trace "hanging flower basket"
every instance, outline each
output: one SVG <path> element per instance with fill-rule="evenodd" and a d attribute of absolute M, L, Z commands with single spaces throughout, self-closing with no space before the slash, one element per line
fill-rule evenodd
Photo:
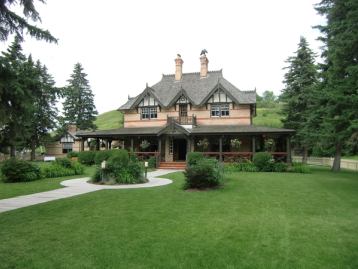
<path fill-rule="evenodd" d="M 232 148 L 233 149 L 237 151 L 240 149 L 242 143 L 241 140 L 237 139 L 231 139 L 230 142 L 230 144 Z"/>
<path fill-rule="evenodd" d="M 209 142 L 207 138 L 205 138 L 203 139 L 198 141 L 197 146 L 200 150 L 204 151 L 208 149 L 209 145 Z"/>
<path fill-rule="evenodd" d="M 140 145 L 141 150 L 145 151 L 145 150 L 149 148 L 150 144 L 151 143 L 146 140 L 143 140 Z"/>
<path fill-rule="evenodd" d="M 274 139 L 270 138 L 266 139 L 264 141 L 265 150 L 268 152 L 274 152 L 275 150 L 275 145 L 276 147 Z"/>

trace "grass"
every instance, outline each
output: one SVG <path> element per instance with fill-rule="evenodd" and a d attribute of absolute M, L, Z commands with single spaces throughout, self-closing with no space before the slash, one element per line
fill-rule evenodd
<path fill-rule="evenodd" d="M 78 178 L 86 176 L 91 176 L 94 171 L 94 167 L 85 167 L 85 173 L 83 176 L 79 175 L 63 177 L 36 180 L 36 181 L 16 183 L 5 183 L 0 180 L 0 199 L 10 198 L 12 197 L 40 192 L 61 188 L 60 182 L 67 179 Z M 39 162 L 38 165 L 42 165 Z M 0 266 L 1 269 L 1 263 Z"/>
<path fill-rule="evenodd" d="M 356 156 L 342 156 L 342 159 L 353 160 L 358 160 L 358 155 L 354 155 Z"/>
<path fill-rule="evenodd" d="M 116 190 L 105 190 L 8 212 L 2 213 L 0 219 L 0 268 L 189 268 L 358 268 L 358 179 L 355 173 L 348 172 L 332 173 L 325 169 L 314 169 L 312 174 L 260 173 L 236 173 L 227 175 L 224 187 L 213 191 L 197 192 L 182 191 L 183 179 L 182 173 L 174 173 L 168 176 L 174 180 L 173 184 L 161 187 L 146 189 Z"/>
<path fill-rule="evenodd" d="M 120 111 L 114 110 L 113 111 L 109 111 L 101 114 L 96 117 L 95 123 L 98 129 L 101 130 L 115 129 L 123 127 L 123 115 Z"/>
<path fill-rule="evenodd" d="M 265 126 L 269 127 L 282 128 L 283 126 L 281 119 L 283 118 L 281 114 L 280 116 L 281 109 L 280 105 L 274 108 L 257 108 L 257 116 L 253 118 L 253 124 L 259 126 Z"/>

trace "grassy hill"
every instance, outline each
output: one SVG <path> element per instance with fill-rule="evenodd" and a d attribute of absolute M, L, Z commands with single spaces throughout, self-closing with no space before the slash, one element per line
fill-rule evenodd
<path fill-rule="evenodd" d="M 278 107 L 274 108 L 257 108 L 257 115 L 254 119 L 254 125 L 273 127 L 279 128 L 283 126 L 281 120 L 282 116 L 279 114 L 282 108 Z M 103 130 L 114 129 L 123 127 L 123 114 L 118 111 L 114 110 L 99 114 L 95 122 L 99 130 Z"/>
<path fill-rule="evenodd" d="M 123 127 L 123 116 L 122 112 L 115 110 L 111 111 L 109 111 L 101 114 L 97 116 L 95 123 L 100 131 L 101 130 L 115 129 Z"/>
<path fill-rule="evenodd" d="M 281 123 L 282 115 L 280 115 L 281 110 L 281 106 L 276 106 L 278 107 L 270 108 L 257 108 L 257 115 L 253 120 L 254 125 L 271 127 L 280 128 L 283 126 L 282 121 Z"/>

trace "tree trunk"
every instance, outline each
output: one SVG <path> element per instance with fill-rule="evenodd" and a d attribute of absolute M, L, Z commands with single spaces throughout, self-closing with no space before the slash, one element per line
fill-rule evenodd
<path fill-rule="evenodd" d="M 36 155 L 35 157 L 36 144 L 34 140 L 32 140 L 31 143 L 31 161 L 35 161 Z"/>
<path fill-rule="evenodd" d="M 308 153 L 308 149 L 306 145 L 305 147 L 304 145 L 303 150 L 302 163 L 305 164 L 307 164 Z"/>
<path fill-rule="evenodd" d="M 332 170 L 333 171 L 338 172 L 336 171 L 340 171 L 341 158 L 342 144 L 341 142 L 337 142 L 335 146 L 336 149 L 333 163 Z"/>
<path fill-rule="evenodd" d="M 11 145 L 10 148 L 10 157 L 15 157 L 16 149 L 15 145 Z"/>

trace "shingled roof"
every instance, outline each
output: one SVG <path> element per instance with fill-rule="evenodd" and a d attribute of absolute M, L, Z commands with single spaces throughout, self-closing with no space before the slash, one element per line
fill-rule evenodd
<path fill-rule="evenodd" d="M 163 75 L 162 80 L 151 87 L 148 87 L 139 95 L 130 99 L 118 109 L 121 110 L 133 109 L 136 103 L 142 99 L 143 93 L 148 92 L 153 95 L 162 106 L 167 107 L 171 105 L 175 99 L 180 97 L 181 93 L 184 93 L 194 105 L 202 105 L 210 97 L 214 90 L 220 88 L 227 92 L 232 97 L 234 102 L 238 104 L 256 104 L 256 91 L 241 91 L 224 78 L 221 70 L 218 71 L 209 71 L 207 76 L 205 78 L 201 78 L 199 72 L 191 73 L 184 73 L 181 80 L 177 81 L 176 82 L 174 74 L 167 75 Z"/>

